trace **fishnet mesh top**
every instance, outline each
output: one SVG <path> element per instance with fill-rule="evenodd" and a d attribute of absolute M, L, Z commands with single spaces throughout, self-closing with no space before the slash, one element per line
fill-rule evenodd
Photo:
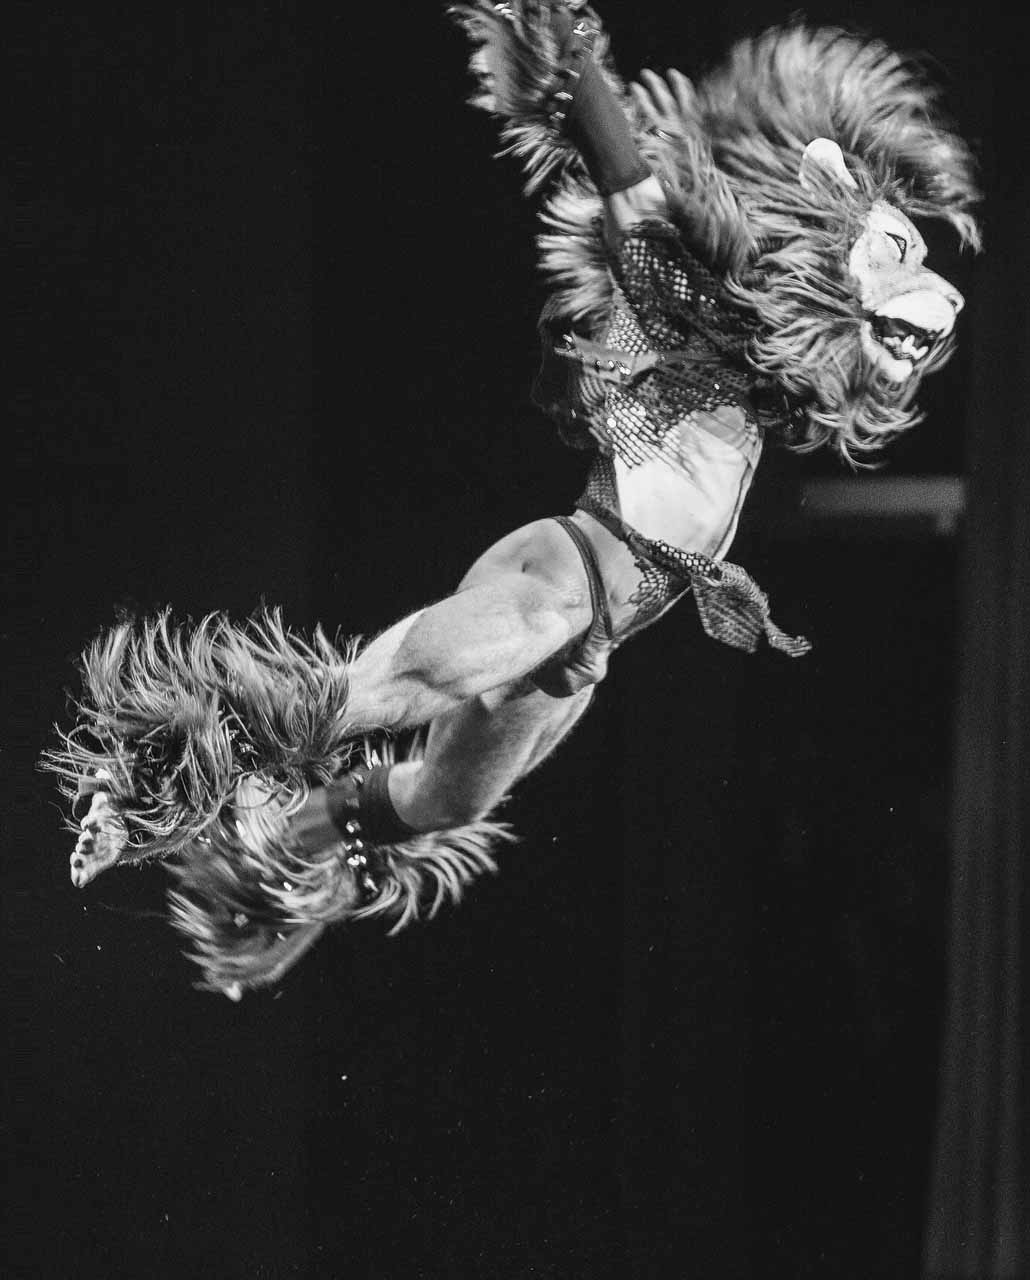
<path fill-rule="evenodd" d="M 754 377 L 743 356 L 755 323 L 728 300 L 719 279 L 686 248 L 676 229 L 666 222 L 648 221 L 626 234 L 610 263 L 614 281 L 612 318 L 602 354 L 590 344 L 565 344 L 555 355 L 568 363 L 564 388 L 543 405 L 562 420 L 564 438 L 571 444 L 616 453 L 629 466 L 657 456 L 678 467 L 675 429 L 691 414 L 728 405 L 740 406 L 757 434 L 758 423 L 749 397 Z"/>

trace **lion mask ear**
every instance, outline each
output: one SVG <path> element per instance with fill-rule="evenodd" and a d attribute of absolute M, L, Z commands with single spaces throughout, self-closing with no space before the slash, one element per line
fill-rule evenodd
<path fill-rule="evenodd" d="M 800 163 L 798 176 L 801 186 L 809 190 L 814 184 L 814 169 L 820 169 L 836 178 L 842 185 L 852 188 L 857 186 L 855 179 L 847 167 L 843 152 L 837 143 L 824 137 L 817 137 L 805 147 Z"/>

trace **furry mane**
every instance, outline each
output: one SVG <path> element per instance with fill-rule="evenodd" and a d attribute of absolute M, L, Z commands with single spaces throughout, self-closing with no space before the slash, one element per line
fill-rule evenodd
<path fill-rule="evenodd" d="M 874 202 L 885 201 L 915 219 L 940 219 L 954 228 L 961 247 L 980 248 L 980 231 L 973 209 L 979 198 L 972 153 L 938 109 L 938 94 L 918 60 L 903 57 L 875 39 L 794 23 L 737 43 L 722 65 L 693 84 L 678 73 L 631 86 L 631 121 L 642 153 L 666 190 L 671 220 L 703 258 L 722 273 L 728 296 L 760 321 L 747 356 L 757 373 L 774 380 L 806 410 L 803 425 L 791 443 L 807 450 L 828 442 L 849 459 L 874 452 L 920 419 L 913 400 L 923 376 L 944 364 L 952 347 L 946 345 L 904 384 L 893 383 L 877 370 L 859 341 L 863 316 L 847 271 L 847 254 Z M 599 337 L 612 310 L 612 285 L 600 239 L 601 200 L 587 179 L 570 171 L 542 209 L 541 263 L 556 289 L 547 306 L 551 317 L 567 317 Z M 806 188 L 798 178 L 803 149 L 817 136 L 838 142 L 857 185 L 853 189 L 819 173 Z"/>
<path fill-rule="evenodd" d="M 820 28 L 794 23 L 736 43 L 723 66 L 700 80 L 696 87 L 698 120 L 718 166 L 748 206 L 750 219 L 760 221 L 765 192 L 771 184 L 797 184 L 798 159 L 806 144 L 816 137 L 827 137 L 840 145 L 848 160 L 897 182 L 898 203 L 910 216 L 945 219 L 955 228 L 962 244 L 979 247 L 979 230 L 971 209 L 979 198 L 971 152 L 939 110 L 940 91 L 917 58 L 901 56 L 877 39 L 856 36 L 838 28 Z"/>
<path fill-rule="evenodd" d="M 348 709 L 351 669 L 359 641 L 334 642 L 318 627 L 309 638 L 286 627 L 278 610 L 261 610 L 240 623 L 219 612 L 192 624 L 175 621 L 168 611 L 122 623 L 101 635 L 84 653 L 77 726 L 44 755 L 41 767 L 57 775 L 66 798 L 75 795 L 77 781 L 107 770 L 106 788 L 131 832 L 121 863 L 165 859 L 175 884 L 168 896 L 172 924 L 193 944 L 190 956 L 202 971 L 201 987 L 237 998 L 246 989 L 275 984 L 333 922 L 380 916 L 392 922 L 392 932 L 459 899 L 473 879 L 496 868 L 492 849 L 513 839 L 508 826 L 484 820 L 419 835 L 398 844 L 378 846 L 383 878 L 372 900 L 364 902 L 342 841 L 316 856 L 303 857 L 284 839 L 288 821 L 315 787 L 355 766 L 394 762 L 398 748 L 383 730 L 353 724 Z M 421 738 L 405 743 L 403 759 L 421 759 Z"/>

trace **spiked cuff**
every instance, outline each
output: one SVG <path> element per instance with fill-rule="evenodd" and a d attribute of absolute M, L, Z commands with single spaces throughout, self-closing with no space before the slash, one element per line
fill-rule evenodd
<path fill-rule="evenodd" d="M 360 835 L 373 844 L 393 844 L 411 839 L 419 834 L 397 814 L 389 795 L 388 780 L 391 766 L 377 766 L 365 772 L 359 770 L 353 771 L 329 784 L 327 794 L 329 816 L 346 841 Z"/>
<path fill-rule="evenodd" d="M 636 185 L 650 176 L 651 171 L 640 155 L 624 112 L 605 80 L 591 53 L 599 28 L 586 17 L 575 17 L 564 8 L 554 10 L 555 31 L 565 48 L 559 73 L 563 83 L 553 100 L 552 124 L 565 130 L 579 152 L 600 194 L 608 196 Z"/>

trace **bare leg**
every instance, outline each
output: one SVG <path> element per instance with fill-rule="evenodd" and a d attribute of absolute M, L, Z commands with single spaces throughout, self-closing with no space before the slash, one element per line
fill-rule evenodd
<path fill-rule="evenodd" d="M 361 652 L 353 666 L 348 712 L 355 726 L 400 729 L 431 723 L 481 694 L 519 681 L 588 627 L 592 613 L 582 564 L 568 536 L 553 521 L 540 521 L 506 537 L 478 559 L 456 593 L 388 629 Z"/>
<path fill-rule="evenodd" d="M 357 726 L 430 724 L 424 759 L 363 777 L 360 771 L 308 792 L 296 813 L 276 799 L 271 808 L 259 793 L 242 797 L 243 813 L 215 858 L 196 847 L 183 863 L 173 905 L 177 927 L 192 939 L 209 988 L 238 998 L 243 989 L 276 981 L 330 921 L 370 915 L 392 918 L 396 929 L 462 895 L 464 886 L 495 865 L 490 848 L 504 833 L 494 823 L 476 823 L 567 734 L 590 701 L 589 688 L 570 698 L 552 698 L 525 677 L 588 629 L 595 609 L 578 551 L 559 525 L 544 521 L 509 538 L 475 565 L 456 595 L 389 629 L 349 667 L 346 709 L 348 732 Z M 329 814 L 340 822 L 340 799 L 359 820 L 346 837 Z M 396 816 L 377 788 L 389 785 Z M 424 833 L 413 847 L 408 841 L 412 830 Z"/>
<path fill-rule="evenodd" d="M 391 799 L 400 817 L 416 830 L 427 831 L 469 822 L 487 815 L 514 786 L 552 752 L 580 718 L 591 701 L 592 689 L 588 687 L 570 698 L 554 698 L 527 684 L 496 690 L 472 700 L 432 723 L 423 760 L 394 766 L 389 779 Z"/>
<path fill-rule="evenodd" d="M 394 765 L 389 776 L 390 798 L 400 818 L 416 831 L 427 832 L 461 825 L 485 816 L 517 782 L 539 765 L 571 730 L 591 702 L 592 688 L 586 688 L 570 698 L 553 698 L 525 681 L 471 699 L 431 724 L 423 760 Z M 340 833 L 329 814 L 326 788 L 315 788 L 289 823 L 290 841 L 297 850 L 315 856 L 340 841 Z"/>
<path fill-rule="evenodd" d="M 398 729 L 427 724 L 494 690 L 511 687 L 570 642 L 589 625 L 592 613 L 587 585 L 579 557 L 567 535 L 552 521 L 539 521 L 513 533 L 488 550 L 470 570 L 457 592 L 388 629 L 361 652 L 350 671 L 347 719 L 356 732 L 378 728 Z M 126 830 L 109 797 L 98 792 L 70 861 L 72 882 L 79 888 L 119 861 L 126 847 Z M 322 823 L 316 791 L 311 816 Z"/>

